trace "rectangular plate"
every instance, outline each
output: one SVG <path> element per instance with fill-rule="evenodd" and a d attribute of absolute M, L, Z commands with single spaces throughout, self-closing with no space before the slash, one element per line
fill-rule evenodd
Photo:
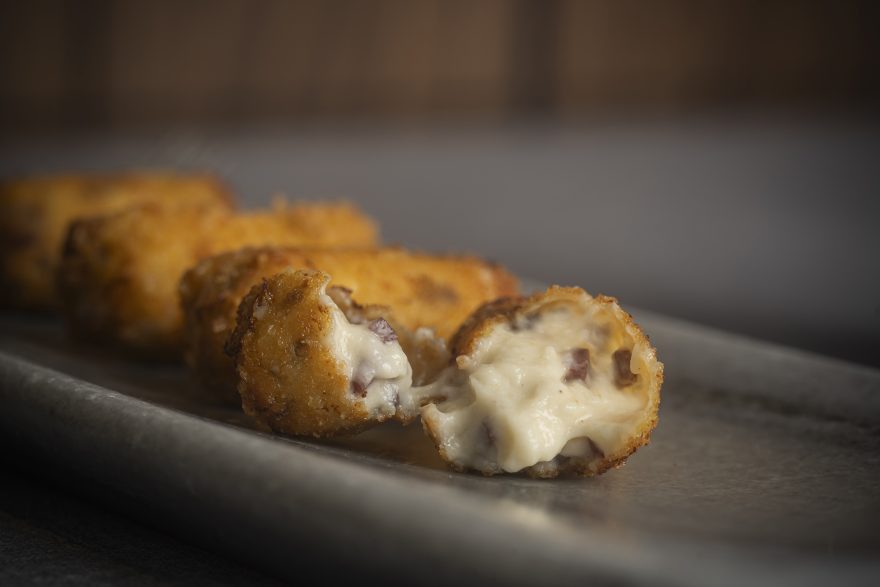
<path fill-rule="evenodd" d="M 666 367 L 660 422 L 650 445 L 637 452 L 625 466 L 597 478 L 542 481 L 515 476 L 489 478 L 447 471 L 418 427 L 383 426 L 353 438 L 331 442 L 279 438 L 254 431 L 244 415 L 207 399 L 181 367 L 136 363 L 67 341 L 57 321 L 4 316 L 0 338 L 0 434 L 17 449 L 59 471 L 71 471 L 117 493 L 132 508 L 147 508 L 162 523 L 290 579 L 301 577 L 301 564 L 290 565 L 294 553 L 377 572 L 429 582 L 465 577 L 519 584 L 584 584 L 585 580 L 608 579 L 684 584 L 876 584 L 880 571 L 880 381 L 878 371 L 738 337 L 639 311 L 636 317 L 653 340 Z"/>

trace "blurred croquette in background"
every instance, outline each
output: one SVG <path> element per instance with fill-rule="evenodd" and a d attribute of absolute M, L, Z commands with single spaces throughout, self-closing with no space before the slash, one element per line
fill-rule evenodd
<path fill-rule="evenodd" d="M 275 190 L 296 197 L 351 199 L 381 222 L 386 240 L 432 251 L 466 250 L 499 261 L 524 278 L 582 286 L 592 293 L 613 293 L 626 304 L 873 365 L 880 365 L 880 230 L 880 189 L 876 168 L 880 65 L 879 5 L 869 0 L 545 0 L 395 0 L 259 1 L 36 0 L 0 3 L 0 168 L 4 176 L 47 171 L 185 165 L 226 175 L 249 208 L 265 204 Z"/>

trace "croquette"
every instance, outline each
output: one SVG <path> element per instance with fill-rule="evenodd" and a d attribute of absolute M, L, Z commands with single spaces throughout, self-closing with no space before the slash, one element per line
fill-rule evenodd
<path fill-rule="evenodd" d="M 407 330 L 400 335 L 404 348 L 420 354 L 414 358 L 415 382 L 419 384 L 425 381 L 424 372 L 445 359 L 445 349 L 411 341 L 411 337 L 433 338 L 418 331 L 424 328 L 432 329 L 440 339 L 450 336 L 469 313 L 488 300 L 517 293 L 517 280 L 502 268 L 472 257 L 432 255 L 391 248 L 360 250 L 314 250 L 274 247 L 242 249 L 207 258 L 185 273 L 180 288 L 184 320 L 185 354 L 188 362 L 203 383 L 218 394 L 237 400 L 236 380 L 231 359 L 224 353 L 224 345 L 235 325 L 236 311 L 241 300 L 255 283 L 288 267 L 296 269 L 318 269 L 332 276 L 331 286 L 345 286 L 359 303 L 387 305 L 393 309 L 395 319 Z"/>
<path fill-rule="evenodd" d="M 592 476 L 622 464 L 635 450 L 647 443 L 657 420 L 664 369 L 645 335 L 612 297 L 592 297 L 579 288 L 554 287 L 530 297 L 501 298 L 483 305 L 465 320 L 450 342 L 451 360 L 431 373 L 426 384 L 413 385 L 411 360 L 399 336 L 408 329 L 395 325 L 393 309 L 376 306 L 351 312 L 345 291 L 341 300 L 330 284 L 331 275 L 318 271 L 288 269 L 255 285 L 243 299 L 228 347 L 235 360 L 243 409 L 263 428 L 287 435 L 335 436 L 357 432 L 392 418 L 407 423 L 418 415 L 442 458 L 454 469 L 491 475 L 514 472 L 547 479 L 561 474 Z"/>
<path fill-rule="evenodd" d="M 401 346 L 388 307 L 352 305 L 347 290 L 329 287 L 331 275 L 317 270 L 294 270 L 289 268 L 254 286 L 241 302 L 236 326 L 228 345 L 236 363 L 242 407 L 261 428 L 287 434 L 323 437 L 354 433 L 391 418 L 406 422 L 417 416 L 420 404 L 412 393 L 402 394 L 412 388 L 412 368 Z"/>
<path fill-rule="evenodd" d="M 423 427 L 435 443 L 442 458 L 457 470 L 472 470 L 487 475 L 522 472 L 534 477 L 554 477 L 560 474 L 596 475 L 623 463 L 634 450 L 647 443 L 657 420 L 664 369 L 646 336 L 614 298 L 603 296 L 592 297 L 579 288 L 554 287 L 531 297 L 501 299 L 481 307 L 462 326 L 450 342 L 453 363 L 432 385 L 427 395 L 434 399 L 420 410 Z"/>
<path fill-rule="evenodd" d="M 373 221 L 350 204 L 278 204 L 272 210 L 244 213 L 236 213 L 222 208 L 200 209 L 144 205 L 113 214 L 74 221 L 69 230 L 58 275 L 63 312 L 73 334 L 78 337 L 112 345 L 140 358 L 179 358 L 182 353 L 182 314 L 178 297 L 178 285 L 184 271 L 206 257 L 245 246 L 278 245 L 321 247 L 351 247 L 374 246 L 377 240 L 377 229 Z"/>
<path fill-rule="evenodd" d="M 76 219 L 116 212 L 131 206 L 152 203 L 158 205 L 179 204 L 210 206 L 228 208 L 232 205 L 230 193 L 220 181 L 212 176 L 196 174 L 189 175 L 153 172 L 109 175 L 64 175 L 29 177 L 0 183 L 0 306 L 41 311 L 53 310 L 58 304 L 55 285 L 55 277 L 61 256 L 62 244 L 69 224 Z"/>

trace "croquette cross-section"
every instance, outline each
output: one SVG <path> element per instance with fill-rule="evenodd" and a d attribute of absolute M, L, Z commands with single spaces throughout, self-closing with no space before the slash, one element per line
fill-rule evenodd
<path fill-rule="evenodd" d="M 230 340 L 229 350 L 235 357 L 243 408 L 263 427 L 285 434 L 324 436 L 352 433 L 392 418 L 405 422 L 420 414 L 425 431 L 433 439 L 441 457 L 456 469 L 477 471 L 487 475 L 519 472 L 538 477 L 554 477 L 560 474 L 595 475 L 621 463 L 648 440 L 657 418 L 663 369 L 645 335 L 611 297 L 591 297 L 581 289 L 555 287 L 529 298 L 506 298 L 485 305 L 471 315 L 452 339 L 452 361 L 431 374 L 427 385 L 413 385 L 411 353 L 400 342 L 406 327 L 394 326 L 393 312 L 379 308 L 354 316 L 327 286 L 331 276 L 320 272 L 287 270 L 256 285 L 241 303 L 236 329 Z"/>
<path fill-rule="evenodd" d="M 241 300 L 254 284 L 286 268 L 301 269 L 319 269 L 331 276 L 331 285 L 346 288 L 359 303 L 389 306 L 399 324 L 415 334 L 420 328 L 429 328 L 442 338 L 450 336 L 469 313 L 486 301 L 517 293 L 517 283 L 514 277 L 502 268 L 473 257 L 432 255 L 391 248 L 360 250 L 316 250 L 270 247 L 244 249 L 207 258 L 186 273 L 181 281 L 181 299 L 185 319 L 184 333 L 187 361 L 208 388 L 237 400 L 236 381 L 231 360 L 224 352 L 224 346 L 235 324 L 237 309 Z M 416 380 L 421 382 L 421 371 L 417 369 Z M 420 363 L 431 360 L 426 356 Z"/>
<path fill-rule="evenodd" d="M 331 276 L 319 271 L 289 269 L 255 285 L 242 302 L 237 325 L 229 344 L 240 376 L 239 390 L 243 408 L 261 427 L 288 434 L 322 436 L 353 433 L 392 417 L 406 421 L 418 414 L 418 405 L 402 403 L 400 392 L 411 388 L 413 371 L 394 329 L 387 320 L 390 316 L 386 309 L 376 308 L 352 313 L 344 291 L 340 307 L 338 293 L 328 288 Z"/>
<path fill-rule="evenodd" d="M 421 409 L 422 424 L 435 443 L 443 459 L 456 469 L 477 471 L 487 475 L 520 472 L 537 477 L 554 477 L 560 474 L 595 475 L 620 464 L 639 447 L 647 443 L 657 420 L 664 368 L 643 332 L 613 298 L 603 296 L 591 297 L 581 289 L 553 287 L 532 297 L 497 300 L 476 311 L 462 326 L 450 343 L 454 362 L 431 386 L 432 401 Z"/>
<path fill-rule="evenodd" d="M 178 357 L 182 349 L 182 314 L 178 297 L 178 285 L 183 272 L 204 257 L 246 246 L 279 245 L 318 247 L 362 247 L 375 245 L 378 233 L 374 222 L 349 204 L 303 204 L 278 204 L 270 211 L 238 213 L 223 209 L 172 208 L 148 205 L 128 209 L 119 213 L 77 221 L 71 225 L 64 248 L 58 279 L 65 316 L 75 335 L 118 346 L 142 357 Z"/>
<path fill-rule="evenodd" d="M 57 305 L 55 276 L 60 259 L 62 245 L 69 223 L 76 219 L 115 212 L 133 205 L 152 203 L 156 205 L 196 205 L 228 208 L 231 203 L 229 193 L 216 178 L 206 175 L 182 175 L 154 172 L 110 175 L 64 175 L 24 178 L 0 183 L 0 300 L 4 306 L 36 310 L 49 310 Z"/>

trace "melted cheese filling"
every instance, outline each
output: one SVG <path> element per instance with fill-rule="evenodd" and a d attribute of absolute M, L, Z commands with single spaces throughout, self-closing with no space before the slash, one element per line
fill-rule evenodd
<path fill-rule="evenodd" d="M 443 399 L 422 409 L 422 417 L 432 420 L 436 437 L 449 460 L 463 466 L 485 471 L 515 472 L 534 465 L 551 461 L 559 455 L 597 461 L 621 448 L 641 421 L 648 399 L 646 376 L 638 377 L 638 360 L 631 360 L 630 369 L 636 376 L 634 383 L 620 388 L 615 382 L 614 351 L 631 350 L 634 342 L 620 327 L 615 332 L 613 318 L 592 315 L 577 308 L 558 307 L 546 309 L 527 324 L 514 328 L 507 324 L 500 325 L 483 338 L 472 355 L 459 357 L 457 368 L 450 368 L 432 386 L 431 395 Z M 589 367 L 583 380 L 571 377 L 571 349 L 589 350 Z"/>
<path fill-rule="evenodd" d="M 362 402 L 370 417 L 382 420 L 392 416 L 396 413 L 401 391 L 410 389 L 412 382 L 412 368 L 397 339 L 386 342 L 366 324 L 351 324 L 344 314 L 329 296 L 325 296 L 325 302 L 331 310 L 333 324 L 329 331 L 327 344 L 343 368 L 343 372 L 351 383 L 349 396 L 352 401 Z"/>

